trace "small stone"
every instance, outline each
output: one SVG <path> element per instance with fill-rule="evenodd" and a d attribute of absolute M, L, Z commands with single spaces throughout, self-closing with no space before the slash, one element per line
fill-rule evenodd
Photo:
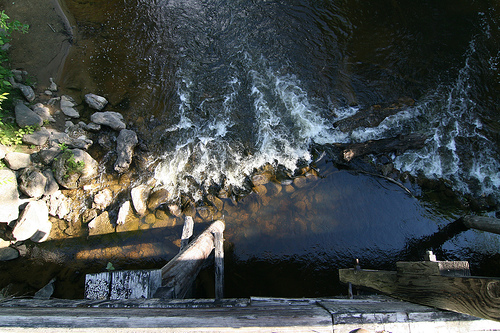
<path fill-rule="evenodd" d="M 45 128 L 43 127 L 31 134 L 25 134 L 23 137 L 23 142 L 30 145 L 42 146 L 46 143 L 50 136 L 50 135 L 49 131 Z"/>
<path fill-rule="evenodd" d="M 29 167 L 24 169 L 21 173 L 19 177 L 19 189 L 28 196 L 32 198 L 39 198 L 44 195 L 47 179 L 40 170 L 33 167 Z"/>
<path fill-rule="evenodd" d="M 14 69 L 10 71 L 13 75 L 14 80 L 18 83 L 23 83 L 24 81 L 23 75 L 23 71 Z"/>
<path fill-rule="evenodd" d="M 177 217 L 180 217 L 182 215 L 182 211 L 178 204 L 171 204 L 167 206 L 171 214 Z"/>
<path fill-rule="evenodd" d="M 28 107 L 22 103 L 18 103 L 15 107 L 15 111 L 16 123 L 17 123 L 19 127 L 33 126 L 37 127 L 35 126 L 41 127 L 43 124 L 43 120 L 39 115 L 34 112 Z"/>
<path fill-rule="evenodd" d="M 90 107 L 99 111 L 100 111 L 107 105 L 108 101 L 103 97 L 90 93 L 85 95 L 85 101 Z"/>
<path fill-rule="evenodd" d="M 58 89 L 57 85 L 53 80 L 53 78 L 49 78 L 50 82 L 50 85 L 48 89 L 53 92 L 56 92 Z"/>
<path fill-rule="evenodd" d="M 131 194 L 132 202 L 133 205 L 135 210 L 139 216 L 143 216 L 146 214 L 147 208 L 147 200 L 151 191 L 151 187 L 144 185 L 139 185 L 131 190 Z"/>
<path fill-rule="evenodd" d="M 99 192 L 94 196 L 93 207 L 94 208 L 99 210 L 103 210 L 107 208 L 111 203 L 113 199 L 113 194 L 111 190 L 107 188 Z"/>
<path fill-rule="evenodd" d="M 4 159 L 5 162 L 8 167 L 13 170 L 17 170 L 28 167 L 31 163 L 31 159 L 30 154 L 14 152 L 11 152 L 7 153 Z"/>
<path fill-rule="evenodd" d="M 54 282 L 57 280 L 54 278 L 50 280 L 49 283 L 42 288 L 36 292 L 33 298 L 38 299 L 49 299 L 52 295 L 54 291 Z"/>
<path fill-rule="evenodd" d="M 52 96 L 53 94 L 53 92 L 49 90 L 45 90 L 44 93 L 44 94 L 48 96 Z"/>
<path fill-rule="evenodd" d="M 94 123 L 111 127 L 115 130 L 121 130 L 126 128 L 126 124 L 124 122 L 123 116 L 119 113 L 117 112 L 107 111 L 105 112 L 98 112 L 94 113 L 91 117 L 91 121 Z"/>
<path fill-rule="evenodd" d="M 268 183 L 271 177 L 271 175 L 267 173 L 262 173 L 264 174 L 258 174 L 254 175 L 251 177 L 253 185 L 256 186 L 263 185 Z"/>
<path fill-rule="evenodd" d="M 130 210 L 130 201 L 127 201 L 123 203 L 119 210 L 117 221 L 117 225 L 121 225 L 125 224 L 126 220 Z"/>
<path fill-rule="evenodd" d="M 101 125 L 91 122 L 89 124 L 85 125 L 84 129 L 89 131 L 96 132 L 101 130 Z"/>
<path fill-rule="evenodd" d="M 306 186 L 307 184 L 307 179 L 303 176 L 298 176 L 300 177 L 296 177 L 293 182 L 294 186 L 298 188 L 302 188 Z"/>
<path fill-rule="evenodd" d="M 77 105 L 76 104 L 72 98 L 66 95 L 62 95 L 64 96 L 61 96 L 60 104 L 61 110 L 66 116 L 73 118 L 79 118 L 80 116 L 79 112 L 73 107 Z"/>
<path fill-rule="evenodd" d="M 23 241 L 28 239 L 37 233 L 37 231 L 46 232 L 49 223 L 48 218 L 48 209 L 44 201 L 33 201 L 29 202 L 16 223 L 12 232 L 13 237 L 18 241 Z M 43 237 L 39 238 L 40 241 Z"/>
<path fill-rule="evenodd" d="M 50 110 L 49 108 L 45 106 L 41 103 L 36 103 L 32 108 L 33 112 L 34 112 L 38 115 L 45 121 L 47 120 L 53 122 L 55 121 L 51 115 Z"/>
<path fill-rule="evenodd" d="M 36 96 L 34 90 L 30 86 L 22 85 L 24 84 L 19 84 L 18 83 L 17 88 L 20 89 L 25 98 L 28 102 L 33 102 Z"/>

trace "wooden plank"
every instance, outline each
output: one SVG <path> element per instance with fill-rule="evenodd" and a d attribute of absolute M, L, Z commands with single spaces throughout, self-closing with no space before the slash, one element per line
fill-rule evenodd
<path fill-rule="evenodd" d="M 430 275 L 453 276 L 470 276 L 469 262 L 465 261 L 423 261 L 419 262 L 396 262 L 397 270 L 397 274 L 411 274 Z"/>
<path fill-rule="evenodd" d="M 218 231 L 214 233 L 215 255 L 215 299 L 218 300 L 222 299 L 224 296 L 224 262 L 223 239 L 223 233 Z"/>
<path fill-rule="evenodd" d="M 340 282 L 349 283 L 356 285 L 371 288 L 404 300 L 438 308 L 468 314 L 482 318 L 499 321 L 500 317 L 500 279 L 473 277 L 449 277 L 436 275 L 404 274 L 400 275 L 392 271 L 377 271 L 346 269 L 339 270 Z"/>
<path fill-rule="evenodd" d="M 189 243 L 189 239 L 191 238 L 193 234 L 194 222 L 192 217 L 190 216 L 186 216 L 185 219 L 182 232 L 181 239 L 180 252 L 181 252 L 186 248 Z"/>
<path fill-rule="evenodd" d="M 171 288 L 171 297 L 176 298 L 184 298 L 195 279 L 204 261 L 210 254 L 214 248 L 214 238 L 213 233 L 218 232 L 223 232 L 225 226 L 223 222 L 219 220 L 211 224 L 206 230 L 190 243 L 183 251 L 178 254 L 162 268 L 162 287 Z"/>
<path fill-rule="evenodd" d="M 111 272 L 112 277 L 111 280 L 111 287 L 110 298 L 111 300 L 120 299 L 133 299 L 152 298 L 156 291 L 161 285 L 161 269 L 155 270 L 141 270 L 115 271 Z"/>
<path fill-rule="evenodd" d="M 475 216 L 470 215 L 462 217 L 462 221 L 466 227 L 484 231 L 493 233 L 500 234 L 500 219 L 493 218 L 489 217 Z"/>
<path fill-rule="evenodd" d="M 285 306 L 219 308 L 165 309 L 144 309 L 68 308 L 64 309 L 42 308 L 3 308 L 0 312 L 0 328 L 35 328 L 74 329 L 91 328 L 98 332 L 100 328 L 120 329 L 120 332 L 127 331 L 137 331 L 146 328 L 159 328 L 164 332 L 190 332 L 194 331 L 215 332 L 230 332 L 236 329 L 241 332 L 332 332 L 332 319 L 330 314 L 320 306 L 312 305 L 308 306 Z"/>
<path fill-rule="evenodd" d="M 86 299 L 97 300 L 102 300 L 109 299 L 111 286 L 111 274 L 108 272 L 102 272 L 100 273 L 90 274 L 86 274 L 85 281 L 85 289 L 84 296 Z"/>

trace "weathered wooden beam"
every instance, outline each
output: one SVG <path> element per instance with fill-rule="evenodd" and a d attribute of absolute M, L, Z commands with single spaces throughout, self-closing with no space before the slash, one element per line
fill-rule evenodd
<path fill-rule="evenodd" d="M 500 234 L 500 219 L 493 218 L 489 217 L 475 216 L 470 215 L 462 217 L 462 222 L 466 227 L 493 233 Z"/>
<path fill-rule="evenodd" d="M 181 237 L 180 252 L 181 252 L 186 248 L 189 243 L 189 241 L 193 234 L 194 222 L 192 217 L 190 216 L 186 216 L 184 222 L 183 229 Z"/>
<path fill-rule="evenodd" d="M 465 261 L 423 261 L 419 262 L 396 262 L 397 269 L 397 273 L 400 275 L 404 274 L 427 275 L 455 276 L 459 277 L 470 276 L 469 262 Z"/>
<path fill-rule="evenodd" d="M 162 268 L 162 286 L 168 288 L 172 289 L 171 297 L 176 298 L 184 298 L 195 279 L 204 261 L 210 254 L 214 248 L 214 233 L 218 232 L 222 233 L 225 227 L 223 222 L 219 220 L 211 224 L 206 230 L 190 243 L 183 251 L 178 254 Z"/>
<path fill-rule="evenodd" d="M 437 275 L 413 274 L 407 273 L 399 274 L 394 271 L 380 271 L 345 269 L 340 269 L 339 274 L 341 282 L 367 287 L 407 301 L 438 308 L 472 315 L 478 317 L 492 320 L 500 321 L 500 279 L 476 277 L 452 277 Z"/>
<path fill-rule="evenodd" d="M 222 299 L 224 296 L 224 262 L 223 239 L 223 233 L 219 231 L 214 233 L 215 253 L 215 299 L 218 300 Z"/>

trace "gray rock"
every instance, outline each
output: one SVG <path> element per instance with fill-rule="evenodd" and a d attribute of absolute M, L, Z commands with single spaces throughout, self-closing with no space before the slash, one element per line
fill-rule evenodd
<path fill-rule="evenodd" d="M 43 119 L 28 107 L 22 103 L 18 103 L 15 107 L 15 111 L 16 123 L 17 123 L 19 127 L 33 126 L 37 126 L 41 127 L 43 124 Z"/>
<path fill-rule="evenodd" d="M 79 112 L 73 107 L 77 105 L 76 104 L 72 98 L 66 95 L 62 95 L 61 98 L 60 104 L 61 110 L 66 116 L 73 118 L 79 118 L 80 116 Z"/>
<path fill-rule="evenodd" d="M 53 92 L 56 92 L 58 89 L 57 85 L 53 80 L 53 78 L 49 78 L 50 82 L 50 85 L 48 89 Z"/>
<path fill-rule="evenodd" d="M 30 154 L 15 152 L 10 152 L 5 155 L 4 160 L 6 164 L 9 168 L 13 170 L 17 170 L 28 167 L 30 164 L 31 166 L 31 161 Z"/>
<path fill-rule="evenodd" d="M 93 201 L 93 208 L 97 209 L 102 210 L 106 209 L 111 203 L 113 199 L 113 194 L 111 190 L 107 188 L 95 194 Z"/>
<path fill-rule="evenodd" d="M 14 69 L 10 71 L 13 75 L 14 80 L 18 83 L 22 83 L 24 82 L 23 71 Z"/>
<path fill-rule="evenodd" d="M 45 149 L 38 152 L 38 156 L 40 160 L 43 164 L 48 165 L 54 160 L 54 158 L 61 154 L 61 150 L 58 148 L 56 148 L 52 147 L 54 148 Z"/>
<path fill-rule="evenodd" d="M 55 193 L 51 195 L 48 201 L 49 209 L 49 214 L 52 216 L 56 217 L 56 216 L 60 219 L 62 219 L 67 215 L 70 213 L 70 203 L 68 198 L 60 191 L 56 191 Z"/>
<path fill-rule="evenodd" d="M 25 134 L 23 137 L 23 142 L 27 144 L 41 146 L 45 144 L 49 138 L 50 137 L 50 133 L 49 132 L 46 128 L 43 127 L 31 134 Z"/>
<path fill-rule="evenodd" d="M 86 149 L 92 145 L 93 141 L 83 136 L 79 138 L 74 138 L 66 133 L 58 132 L 54 130 L 50 133 L 49 142 L 50 146 L 55 148 L 59 148 L 62 143 L 68 148 L 82 149 Z"/>
<path fill-rule="evenodd" d="M 122 173 L 128 170 L 132 161 L 134 149 L 138 142 L 137 136 L 135 132 L 131 130 L 122 129 L 117 139 L 117 151 L 118 157 L 114 165 L 114 170 L 118 172 L 118 173 Z"/>
<path fill-rule="evenodd" d="M 54 291 L 54 284 L 56 280 L 56 278 L 54 278 L 50 280 L 49 283 L 35 293 L 34 298 L 37 299 L 49 299 L 52 295 Z"/>
<path fill-rule="evenodd" d="M 68 189 L 73 189 L 79 187 L 80 183 L 89 180 L 97 175 L 98 163 L 85 151 L 78 149 L 73 149 L 65 152 L 58 157 L 58 159 L 53 162 L 54 176 L 57 182 L 62 186 Z M 82 170 L 76 170 L 76 168 L 71 168 L 70 163 L 74 163 L 77 162 L 84 162 L 84 166 Z"/>
<path fill-rule="evenodd" d="M 19 84 L 18 83 L 17 88 L 20 89 L 25 98 L 28 102 L 33 102 L 36 96 L 34 90 L 29 86 L 21 84 Z"/>
<path fill-rule="evenodd" d="M 149 196 L 148 201 L 147 208 L 152 211 L 156 209 L 161 205 L 165 203 L 170 199 L 170 195 L 167 189 L 163 188 L 160 188 L 156 190 Z"/>
<path fill-rule="evenodd" d="M 6 169 L 2 169 L 0 172 L 0 222 L 4 222 L 9 223 L 17 219 L 19 215 L 19 206 L 21 203 L 19 199 L 18 185 L 15 173 L 13 171 Z"/>
<path fill-rule="evenodd" d="M 55 193 L 59 190 L 59 186 L 55 178 L 51 169 L 44 169 L 43 174 L 46 178 L 46 184 L 44 194 L 45 195 L 49 196 Z"/>
<path fill-rule="evenodd" d="M 85 101 L 90 107 L 99 111 L 100 111 L 107 105 L 108 101 L 103 97 L 90 93 L 85 95 Z"/>
<path fill-rule="evenodd" d="M 121 225 L 125 224 L 127 217 L 130 211 L 130 205 L 131 207 L 130 201 L 125 201 L 121 206 L 119 210 L 117 221 L 117 225 Z"/>
<path fill-rule="evenodd" d="M 18 241 L 23 241 L 28 239 L 36 234 L 40 230 L 43 232 L 47 230 L 49 223 L 51 227 L 51 224 L 48 219 L 48 209 L 44 201 L 33 201 L 29 202 L 19 218 L 12 231 L 13 237 Z"/>
<path fill-rule="evenodd" d="M 101 125 L 91 122 L 88 124 L 84 124 L 84 126 L 82 128 L 89 131 L 96 132 L 101 130 Z"/>
<path fill-rule="evenodd" d="M 19 251 L 14 248 L 10 247 L 3 247 L 5 248 L 0 248 L 0 261 L 7 261 L 17 259 L 19 256 Z"/>
<path fill-rule="evenodd" d="M 146 185 L 139 185 L 131 190 L 131 197 L 134 208 L 138 215 L 143 216 L 146 214 L 147 210 L 147 200 L 151 191 L 150 187 Z"/>
<path fill-rule="evenodd" d="M 126 128 L 126 126 L 124 122 L 123 116 L 119 113 L 117 112 L 108 111 L 104 112 L 98 112 L 94 113 L 91 117 L 91 121 L 94 123 L 102 125 L 108 126 L 116 130 L 121 130 Z"/>
<path fill-rule="evenodd" d="M 34 112 L 41 117 L 44 121 L 47 120 L 53 122 L 55 121 L 50 112 L 50 109 L 42 104 L 43 103 L 38 103 L 32 106 L 33 113 Z"/>
<path fill-rule="evenodd" d="M 19 177 L 19 189 L 28 196 L 32 198 L 39 198 L 44 195 L 47 179 L 40 170 L 34 167 L 29 167 L 24 169 L 21 173 Z"/>

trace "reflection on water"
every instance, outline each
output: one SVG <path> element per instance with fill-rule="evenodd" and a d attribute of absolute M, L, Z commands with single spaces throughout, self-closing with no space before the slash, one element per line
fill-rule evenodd
<path fill-rule="evenodd" d="M 336 169 L 328 162 L 318 162 L 319 177 L 310 172 L 308 177 L 298 178 L 293 182 L 276 183 L 275 179 L 256 187 L 252 193 L 237 202 L 230 199 L 223 199 L 223 213 L 226 224 L 225 238 L 226 264 L 226 297 L 241 297 L 255 295 L 278 296 L 321 296 L 345 294 L 346 290 L 338 281 L 337 268 L 351 267 L 355 258 L 360 259 L 363 268 L 394 269 L 396 260 L 421 260 L 426 250 L 433 250 L 440 259 L 470 260 L 473 274 L 500 274 L 499 270 L 481 266 L 484 260 L 497 252 L 499 241 L 498 236 L 472 231 L 460 233 L 443 244 L 422 241 L 456 219 L 462 212 L 440 214 L 431 206 L 409 195 L 400 187 L 381 178 Z M 84 273 L 103 271 L 109 261 L 116 269 L 159 268 L 177 253 L 182 226 L 180 218 L 176 226 L 119 232 L 106 235 L 54 240 L 33 247 L 22 262 L 1 263 L 0 286 L 6 285 L 12 274 L 18 275 L 19 282 L 25 279 L 34 289 L 39 278 L 24 276 L 24 267 L 27 261 L 33 269 L 47 269 L 50 273 L 42 277 L 49 279 L 56 275 L 58 279 L 55 297 L 82 297 Z M 200 276 L 198 283 L 199 296 L 212 296 L 213 277 L 209 266 Z M 196 223 L 195 235 L 206 229 L 207 223 Z"/>

